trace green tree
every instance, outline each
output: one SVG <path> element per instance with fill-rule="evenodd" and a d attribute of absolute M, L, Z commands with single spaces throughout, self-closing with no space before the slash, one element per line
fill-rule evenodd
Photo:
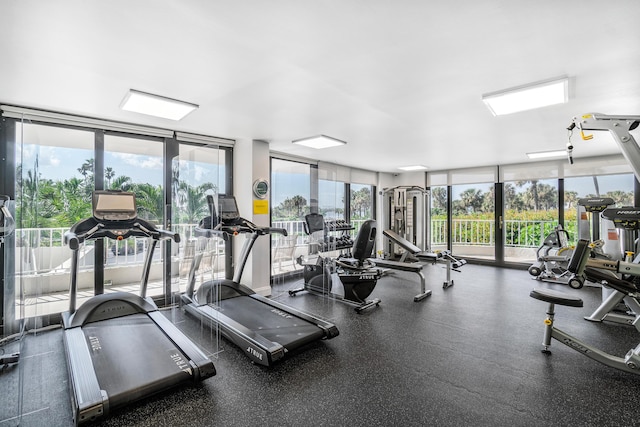
<path fill-rule="evenodd" d="M 432 215 L 445 215 L 447 210 L 447 187 L 435 187 L 431 189 L 431 202 L 432 204 L 431 209 Z"/>
<path fill-rule="evenodd" d="M 105 178 L 107 181 L 107 188 L 111 188 L 111 180 L 115 175 L 114 169 L 110 167 L 106 167 L 104 172 Z"/>
<path fill-rule="evenodd" d="M 532 184 L 526 190 L 530 195 L 529 199 L 532 203 L 531 202 L 532 207 L 535 211 L 539 210 L 538 184 L 538 180 L 522 180 L 515 183 L 517 187 L 522 187 L 528 184 Z"/>
<path fill-rule="evenodd" d="M 142 218 L 151 221 L 162 221 L 164 214 L 164 196 L 161 185 L 155 186 L 148 183 L 140 183 L 134 185 L 133 191 L 136 196 L 136 200 L 138 215 Z"/>
<path fill-rule="evenodd" d="M 352 211 L 352 216 L 358 219 L 366 219 L 371 217 L 370 209 L 371 205 L 371 192 L 369 187 L 364 187 L 352 193 L 351 205 Z"/>

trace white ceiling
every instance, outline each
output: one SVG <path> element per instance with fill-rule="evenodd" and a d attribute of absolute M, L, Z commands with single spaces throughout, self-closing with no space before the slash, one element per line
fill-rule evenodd
<path fill-rule="evenodd" d="M 640 0 L 446 0 L 240 0 L 236 1 L 192 0 L 167 1 L 147 0 L 74 1 L 0 0 L 0 102 L 117 120 L 234 139 L 262 139 L 270 142 L 270 150 L 377 171 L 396 172 L 399 166 L 423 164 L 432 170 L 526 162 L 526 152 L 565 148 L 570 118 L 587 112 L 640 115 Z M 494 118 L 481 101 L 481 94 L 564 75 L 572 78 L 569 104 Z M 154 118 L 118 109 L 129 87 L 198 104 L 200 108 L 179 122 Z M 598 133 L 595 140 L 582 143 L 575 140 L 574 158 L 619 152 L 610 138 Z M 346 141 L 348 145 L 319 151 L 292 145 L 292 140 L 322 133 Z"/>

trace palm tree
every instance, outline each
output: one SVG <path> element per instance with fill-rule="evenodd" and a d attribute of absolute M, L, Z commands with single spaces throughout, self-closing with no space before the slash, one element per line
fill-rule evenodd
<path fill-rule="evenodd" d="M 525 186 L 526 184 L 531 183 L 531 185 L 527 191 L 530 192 L 532 201 L 533 201 L 533 206 L 532 206 L 535 211 L 539 210 L 538 184 L 538 180 L 523 180 L 519 181 L 516 181 L 516 186 L 521 187 Z"/>
<path fill-rule="evenodd" d="M 136 196 L 136 201 L 138 213 L 142 218 L 151 221 L 161 222 L 164 216 L 164 195 L 161 185 L 155 186 L 148 183 L 142 183 L 138 184 L 135 184 L 133 191 Z"/>
<path fill-rule="evenodd" d="M 106 167 L 105 170 L 105 177 L 107 180 L 107 188 L 111 188 L 111 180 L 115 175 L 115 173 L 112 167 Z"/>
<path fill-rule="evenodd" d="M 131 178 L 123 175 L 122 176 L 118 176 L 114 181 L 110 183 L 109 188 L 110 189 L 114 190 L 118 190 L 129 191 L 134 183 L 131 182 Z"/>
<path fill-rule="evenodd" d="M 283 207 L 288 213 L 288 217 L 300 218 L 307 204 L 307 200 L 303 196 L 299 195 L 296 195 L 291 198 L 287 198 L 286 200 L 282 202 Z"/>
<path fill-rule="evenodd" d="M 466 212 L 479 212 L 482 205 L 483 199 L 482 190 L 478 189 L 470 188 L 463 191 L 460 195 L 460 200 L 462 209 Z"/>
<path fill-rule="evenodd" d="M 435 187 L 431 189 L 432 211 L 432 215 L 439 215 L 446 214 L 447 204 L 447 187 Z"/>
<path fill-rule="evenodd" d="M 352 205 L 353 211 L 357 211 L 357 218 L 365 218 L 365 214 L 366 216 L 371 203 L 371 193 L 369 187 L 364 187 L 359 190 L 355 191 L 352 195 Z"/>
<path fill-rule="evenodd" d="M 210 183 L 206 183 L 196 187 L 188 185 L 184 186 L 186 202 L 181 206 L 182 222 L 189 224 L 196 223 L 203 218 L 210 215 L 209 208 L 206 198 L 207 191 L 212 189 L 215 193 L 216 186 Z"/>

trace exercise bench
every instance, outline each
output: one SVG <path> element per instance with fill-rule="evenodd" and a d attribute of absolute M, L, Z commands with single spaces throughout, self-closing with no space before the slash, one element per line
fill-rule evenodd
<path fill-rule="evenodd" d="M 408 240 L 391 230 L 383 230 L 383 235 L 402 247 L 405 251 L 397 262 L 406 264 L 410 262 L 412 258 L 418 261 L 434 263 L 439 262 L 446 262 L 447 266 L 446 268 L 447 274 L 446 279 L 443 284 L 443 288 L 447 288 L 454 285 L 454 282 L 451 278 L 451 273 L 452 267 L 455 271 L 468 262 L 463 259 L 458 259 L 452 256 L 450 251 L 442 251 L 438 252 L 424 251 Z"/>

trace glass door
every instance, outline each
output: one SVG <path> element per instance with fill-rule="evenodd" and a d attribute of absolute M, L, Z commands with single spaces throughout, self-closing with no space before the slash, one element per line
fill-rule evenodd
<path fill-rule="evenodd" d="M 549 234 L 553 232 L 558 223 L 559 216 L 558 205 L 558 187 L 557 180 L 525 180 L 508 182 L 504 183 L 504 245 L 505 261 L 512 262 L 533 263 L 538 259 L 537 251 Z"/>
<path fill-rule="evenodd" d="M 456 256 L 465 257 L 470 257 L 488 260 L 495 260 L 495 200 L 493 183 L 479 183 L 475 184 L 455 185 L 451 186 L 452 196 L 452 228 L 451 232 L 452 240 L 452 251 Z"/>

